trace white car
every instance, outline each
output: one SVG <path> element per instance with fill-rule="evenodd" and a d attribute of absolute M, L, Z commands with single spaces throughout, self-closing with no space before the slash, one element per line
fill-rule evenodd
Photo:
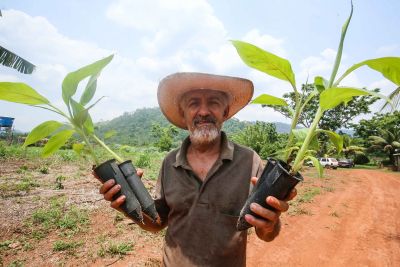
<path fill-rule="evenodd" d="M 330 168 L 337 169 L 339 164 L 337 160 L 334 158 L 320 158 L 319 161 L 322 166 L 326 168 Z"/>

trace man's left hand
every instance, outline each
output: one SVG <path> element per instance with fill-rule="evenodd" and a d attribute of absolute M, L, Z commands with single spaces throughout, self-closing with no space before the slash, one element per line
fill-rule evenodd
<path fill-rule="evenodd" d="M 297 190 L 293 189 L 290 193 L 287 199 L 283 200 L 279 200 L 272 196 L 266 197 L 266 203 L 275 209 L 274 211 L 267 209 L 256 203 L 251 203 L 250 208 L 253 212 L 263 218 L 263 219 L 256 218 L 249 214 L 245 215 L 246 221 L 255 227 L 257 235 L 259 238 L 265 241 L 271 241 L 279 234 L 280 228 L 280 220 L 279 218 L 282 212 L 286 212 L 288 210 L 289 206 L 287 202 L 293 199 L 297 194 Z M 252 176 L 251 181 L 253 185 L 257 183 L 258 178 Z"/>

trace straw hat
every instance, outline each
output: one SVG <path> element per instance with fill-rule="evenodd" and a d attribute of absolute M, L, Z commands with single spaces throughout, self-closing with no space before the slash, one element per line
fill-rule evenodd
<path fill-rule="evenodd" d="M 157 95 L 160 108 L 168 120 L 173 124 L 183 129 L 187 129 L 187 126 L 183 122 L 182 117 L 179 111 L 179 102 L 184 94 L 190 91 L 202 89 L 214 90 L 224 92 L 230 96 L 229 113 L 227 119 L 229 119 L 245 106 L 251 99 L 253 95 L 253 83 L 249 80 L 241 78 L 200 73 L 187 72 L 173 74 L 166 77 L 160 82 Z"/>

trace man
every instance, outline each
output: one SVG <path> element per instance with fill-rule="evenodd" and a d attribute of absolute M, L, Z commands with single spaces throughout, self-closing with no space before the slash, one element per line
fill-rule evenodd
<path fill-rule="evenodd" d="M 161 110 L 171 123 L 189 131 L 189 137 L 185 139 L 180 148 L 169 153 L 164 160 L 157 183 L 155 204 L 161 220 L 153 223 L 146 215 L 143 223 L 137 223 L 143 228 L 150 231 L 158 231 L 168 226 L 165 241 L 163 257 L 163 266 L 246 266 L 246 253 L 247 231 L 236 231 L 236 225 L 239 213 L 249 194 L 251 182 L 255 183 L 262 170 L 262 163 L 260 157 L 250 149 L 230 142 L 221 130 L 223 122 L 233 116 L 251 100 L 253 93 L 253 84 L 248 80 L 239 78 L 198 73 L 176 73 L 161 80 L 158 90 L 158 99 Z M 277 236 L 280 230 L 279 214 L 288 210 L 288 203 L 269 196 L 266 202 L 277 210 L 271 211 L 253 203 L 250 209 L 264 219 L 259 219 L 247 214 L 245 219 L 255 227 L 257 236 L 262 240 L 271 241 Z M 101 186 L 100 192 L 111 202 L 113 196 L 120 188 L 111 180 Z M 118 209 L 125 199 L 122 195 L 111 203 L 112 207 Z M 297 192 L 293 191 L 287 200 L 292 199 Z"/>

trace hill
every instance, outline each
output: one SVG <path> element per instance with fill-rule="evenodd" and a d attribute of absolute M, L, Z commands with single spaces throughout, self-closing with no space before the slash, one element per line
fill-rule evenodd
<path fill-rule="evenodd" d="M 126 112 L 122 115 L 109 121 L 100 122 L 96 124 L 97 129 L 99 136 L 104 137 L 105 133 L 111 130 L 115 130 L 116 134 L 107 141 L 115 143 L 131 145 L 146 145 L 152 143 L 157 140 L 151 135 L 152 124 L 158 124 L 163 127 L 167 127 L 171 125 L 164 116 L 158 107 L 154 108 L 146 108 L 138 109 L 133 112 Z M 256 122 L 241 121 L 233 117 L 224 123 L 223 130 L 229 135 L 234 134 L 244 129 L 248 125 L 254 124 Z M 288 124 L 278 122 L 275 123 L 278 133 L 288 133 L 290 129 L 290 125 Z M 180 141 L 187 135 L 186 131 L 179 129 L 178 133 L 175 137 L 175 141 Z"/>

